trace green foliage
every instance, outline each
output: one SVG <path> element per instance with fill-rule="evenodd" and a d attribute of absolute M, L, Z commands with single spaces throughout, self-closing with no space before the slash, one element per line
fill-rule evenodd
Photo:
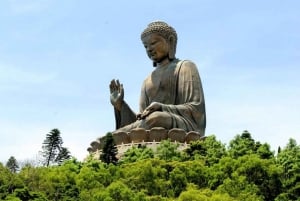
<path fill-rule="evenodd" d="M 236 199 L 236 200 L 255 201 L 261 201 L 263 200 L 261 196 L 257 195 L 259 193 L 259 189 L 253 184 L 246 182 L 247 178 L 244 176 L 240 176 L 236 174 L 232 174 L 232 178 L 226 178 L 223 183 L 223 184 L 220 185 L 216 191 L 216 192 L 224 194 L 227 193 L 232 197 Z"/>
<path fill-rule="evenodd" d="M 274 157 L 274 151 L 273 153 L 270 149 L 270 145 L 266 143 L 263 144 L 258 146 L 256 154 L 260 156 L 260 158 L 265 159 L 270 159 Z M 259 144 L 258 142 L 257 144 Z"/>
<path fill-rule="evenodd" d="M 122 182 L 121 181 L 117 181 L 112 183 L 107 187 L 107 191 L 109 192 L 109 196 L 113 199 L 111 200 L 117 201 L 121 200 L 126 201 L 130 201 L 134 197 L 134 193 Z"/>
<path fill-rule="evenodd" d="M 0 200 L 2 200 L 7 196 L 15 191 L 15 189 L 19 188 L 23 188 L 24 184 L 22 180 L 18 177 L 18 174 L 14 173 L 11 172 L 8 168 L 3 166 L 1 162 L 0 165 Z"/>
<path fill-rule="evenodd" d="M 29 200 L 38 201 L 96 201 L 100 200 L 109 201 L 121 200 L 134 201 L 195 201 L 199 200 L 228 201 L 236 201 L 240 200 L 249 201 L 296 201 L 300 196 L 299 172 L 300 168 L 300 149 L 295 140 L 291 139 L 275 158 L 268 144 L 262 144 L 254 140 L 248 132 L 234 138 L 228 148 L 213 136 L 209 136 L 203 141 L 193 142 L 184 153 L 177 151 L 178 145 L 168 141 L 163 141 L 156 152 L 144 147 L 134 147 L 128 151 L 119 163 L 107 163 L 90 158 L 84 162 L 80 162 L 75 159 L 66 160 L 58 166 L 47 166 L 36 167 L 29 165 L 23 167 L 20 171 L 14 172 L 0 163 L 0 200 L 23 201 Z"/>
<path fill-rule="evenodd" d="M 43 143 L 42 149 L 43 162 L 42 160 L 43 165 L 48 167 L 49 165 L 54 164 L 60 164 L 65 160 L 70 159 L 70 153 L 67 148 L 66 148 L 62 146 L 63 142 L 63 141 L 60 135 L 60 131 L 57 129 L 52 129 L 46 136 L 46 138 Z"/>
<path fill-rule="evenodd" d="M 171 188 L 172 188 L 174 192 L 174 196 L 177 197 L 178 197 L 181 192 L 184 191 L 187 185 L 187 179 L 184 171 L 182 170 L 178 167 L 176 167 L 170 174 L 170 178 Z"/>
<path fill-rule="evenodd" d="M 78 186 L 80 191 L 85 190 L 96 188 L 100 189 L 108 186 L 112 181 L 111 175 L 105 164 L 100 161 L 96 160 L 92 161 L 90 161 L 82 166 L 79 173 L 77 174 L 76 179 L 77 186 Z"/>
<path fill-rule="evenodd" d="M 287 145 L 281 151 L 278 155 L 277 157 L 277 161 L 278 165 L 282 168 L 283 173 L 282 171 L 281 182 L 282 182 L 285 194 L 280 196 L 282 197 L 286 197 L 286 199 L 293 200 L 297 200 L 300 196 L 300 145 L 297 145 L 297 142 L 293 139 L 289 139 L 289 141 Z"/>
<path fill-rule="evenodd" d="M 16 189 L 11 195 L 7 196 L 5 200 L 16 201 L 47 201 L 47 200 L 43 194 L 38 193 L 34 192 L 30 192 L 27 188 L 18 188 L 20 189 Z"/>
<path fill-rule="evenodd" d="M 170 187 L 170 182 L 166 180 L 168 177 L 168 173 L 164 165 L 166 165 L 165 161 L 163 161 L 156 159 L 150 159 L 148 160 L 141 160 L 135 163 L 122 165 L 120 175 L 127 180 L 126 184 L 132 189 L 140 189 L 145 191 L 149 195 L 164 195 L 164 196 L 168 194 L 168 190 Z"/>
<path fill-rule="evenodd" d="M 243 176 L 247 179 L 247 183 L 251 184 L 255 184 L 255 185 L 259 190 L 259 194 L 263 196 L 265 200 L 274 200 L 275 197 L 279 194 L 282 187 L 279 179 L 280 175 L 280 170 L 276 167 L 275 162 L 274 160 L 264 160 L 259 158 L 259 156 L 252 154 L 254 155 L 246 155 L 238 159 L 237 164 L 238 168 L 236 169 L 236 173 Z"/>
<path fill-rule="evenodd" d="M 257 148 L 254 140 L 251 136 L 251 135 L 248 131 L 244 131 L 241 135 L 237 135 L 234 139 L 230 141 L 228 153 L 233 158 L 237 158 L 244 155 L 249 154 L 255 153 Z"/>
<path fill-rule="evenodd" d="M 17 161 L 14 156 L 11 156 L 8 160 L 6 164 L 6 166 L 12 173 L 16 173 L 19 168 L 18 162 Z"/>
<path fill-rule="evenodd" d="M 71 157 L 69 150 L 65 147 L 60 147 L 60 149 L 55 159 L 55 163 L 60 164 L 61 164 L 66 160 L 70 159 Z"/>
<path fill-rule="evenodd" d="M 244 131 L 241 135 L 237 135 L 234 139 L 230 141 L 229 146 L 228 153 L 232 158 L 236 158 L 249 154 L 257 154 L 263 159 L 270 159 L 274 157 L 274 152 L 271 151 L 269 145 L 265 143 L 266 144 L 262 144 L 258 141 L 255 141 L 252 137 L 250 133 L 248 131 Z"/>
<path fill-rule="evenodd" d="M 214 190 L 215 189 L 220 185 L 221 185 L 226 178 L 231 178 L 231 176 L 234 171 L 237 167 L 237 160 L 230 157 L 224 157 L 220 159 L 219 163 L 214 164 L 213 166 L 208 169 L 208 187 Z"/>
<path fill-rule="evenodd" d="M 12 172 L 9 171 L 9 169 L 3 166 L 1 162 L 0 165 L 0 176 L 1 174 L 0 179 L 0 200 L 1 200 L 6 197 L 7 194 L 11 193 L 10 184 L 10 179 L 12 176 Z"/>
<path fill-rule="evenodd" d="M 156 154 L 158 158 L 164 160 L 169 161 L 176 160 L 180 160 L 181 153 L 178 150 L 179 145 L 178 143 L 174 143 L 172 142 L 168 139 L 169 140 L 165 140 L 161 141 L 157 148 Z"/>
<path fill-rule="evenodd" d="M 213 135 L 207 137 L 203 140 L 195 141 L 191 143 L 189 148 L 184 151 L 187 155 L 189 160 L 197 160 L 195 159 L 204 160 L 208 166 L 212 165 L 216 163 L 218 163 L 219 160 L 226 155 L 226 148 L 224 144 L 223 144 L 219 141 L 217 141 L 215 136 Z"/>
<path fill-rule="evenodd" d="M 110 132 L 106 134 L 104 144 L 104 148 L 103 146 L 102 152 L 100 156 L 100 160 L 108 164 L 110 163 L 115 164 L 117 164 L 118 160 L 116 156 L 117 156 L 118 150 L 115 143 L 113 138 L 112 133 L 111 134 Z"/>
<path fill-rule="evenodd" d="M 123 157 L 122 158 L 119 162 L 124 163 L 130 163 L 135 162 L 141 160 L 152 158 L 154 157 L 154 153 L 152 149 L 145 146 L 141 146 L 139 147 L 133 146 L 133 147 L 129 149 L 125 152 Z"/>
<path fill-rule="evenodd" d="M 193 189 L 188 189 L 188 190 L 181 193 L 178 199 L 178 201 L 239 201 L 231 197 L 226 193 L 220 193 L 212 191 L 209 189 L 205 189 L 201 190 L 195 189 L 191 188 Z"/>

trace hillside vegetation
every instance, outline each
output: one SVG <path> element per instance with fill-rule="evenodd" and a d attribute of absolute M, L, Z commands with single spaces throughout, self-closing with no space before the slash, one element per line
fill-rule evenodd
<path fill-rule="evenodd" d="M 270 146 L 266 143 L 255 141 L 247 131 L 246 131 L 231 140 L 227 146 L 216 139 L 214 135 L 209 136 L 203 141 L 193 142 L 189 148 L 182 152 L 177 151 L 177 145 L 168 141 L 163 141 L 155 152 L 145 146 L 135 147 L 127 151 L 124 157 L 116 163 L 105 163 L 100 160 L 95 160 L 91 157 L 82 163 L 74 158 L 68 159 L 59 165 L 41 166 L 25 165 L 20 170 L 12 169 L 0 163 L 0 200 L 23 201 L 31 200 L 38 201 L 147 201 L 204 201 L 208 200 L 217 201 L 270 201 L 274 200 L 281 201 L 300 200 L 300 146 L 291 138 L 286 146 L 278 149 L 277 154 L 270 150 Z"/>

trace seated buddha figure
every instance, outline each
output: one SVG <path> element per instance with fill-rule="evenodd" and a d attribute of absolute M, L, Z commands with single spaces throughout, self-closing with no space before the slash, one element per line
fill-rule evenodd
<path fill-rule="evenodd" d="M 177 34 L 173 27 L 162 21 L 155 21 L 148 25 L 141 35 L 141 40 L 148 56 L 153 63 L 154 69 L 145 79 L 142 85 L 139 103 L 139 113 L 134 113 L 124 99 L 124 90 L 123 85 L 117 80 L 113 79 L 110 83 L 110 100 L 114 108 L 116 124 L 116 130 L 112 133 L 121 132 L 129 132 L 135 128 L 142 128 L 149 130 L 154 127 L 161 127 L 169 130 L 173 128 L 180 128 L 187 132 L 191 131 L 195 131 L 204 136 L 206 121 L 205 104 L 203 90 L 199 73 L 197 67 L 192 61 L 186 60 L 181 60 L 175 57 L 177 41 Z"/>

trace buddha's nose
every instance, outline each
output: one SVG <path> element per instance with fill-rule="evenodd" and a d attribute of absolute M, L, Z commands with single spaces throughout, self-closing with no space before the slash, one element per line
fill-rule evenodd
<path fill-rule="evenodd" d="M 149 47 L 148 45 L 147 50 L 150 54 L 153 50 L 154 49 L 150 46 Z"/>

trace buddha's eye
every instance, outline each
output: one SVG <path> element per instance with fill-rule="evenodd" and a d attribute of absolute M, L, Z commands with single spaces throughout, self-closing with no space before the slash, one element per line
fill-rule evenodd
<path fill-rule="evenodd" d="M 155 41 L 151 42 L 151 45 L 155 45 L 157 42 L 158 41 Z"/>

